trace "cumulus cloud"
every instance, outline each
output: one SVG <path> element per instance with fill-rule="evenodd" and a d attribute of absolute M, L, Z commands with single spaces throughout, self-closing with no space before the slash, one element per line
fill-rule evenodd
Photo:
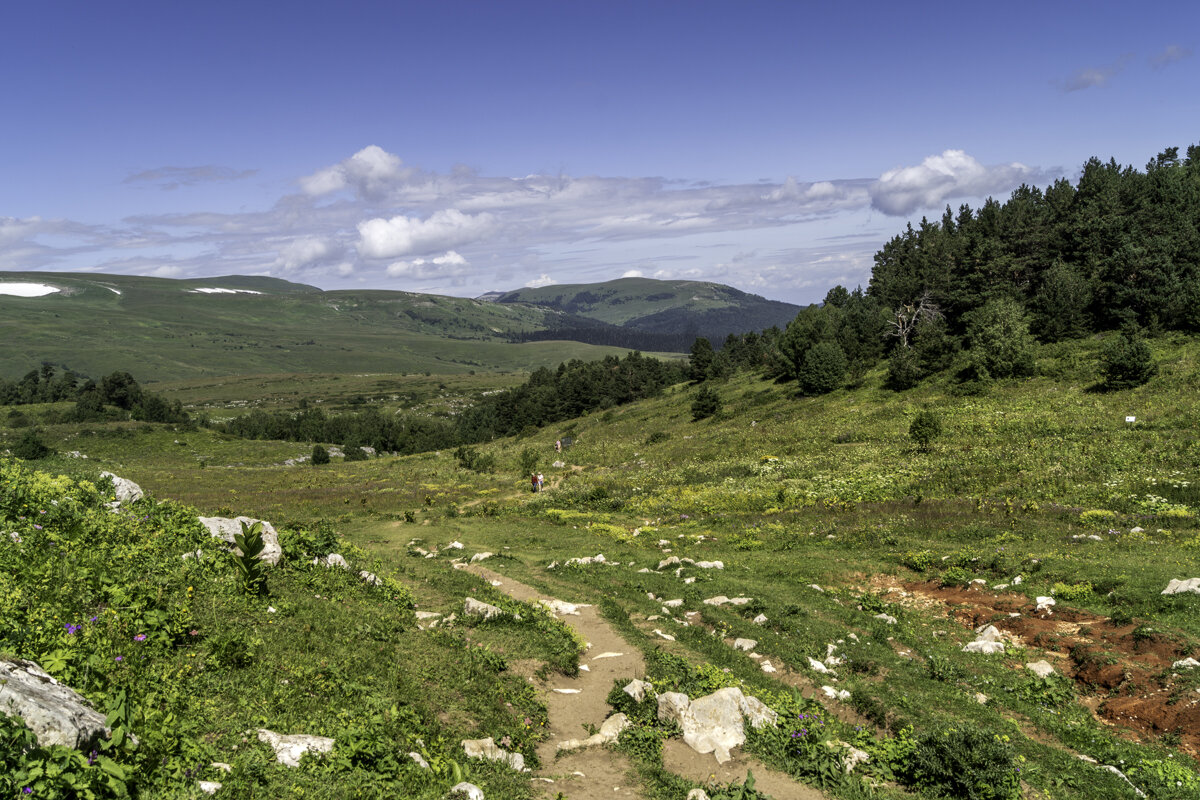
<path fill-rule="evenodd" d="M 623 278 L 640 278 L 644 277 L 644 273 L 640 270 L 636 269 L 630 269 L 625 272 L 620 276 Z"/>
<path fill-rule="evenodd" d="M 980 197 L 1008 191 L 1022 183 L 1036 181 L 1044 177 L 1040 171 L 1016 162 L 1007 165 L 985 166 L 961 150 L 946 150 L 942 154 L 926 157 L 920 165 L 897 168 L 884 173 L 869 189 L 872 207 L 889 215 L 908 215 L 921 208 L 938 207 L 951 198 Z"/>
<path fill-rule="evenodd" d="M 331 242 L 320 237 L 306 236 L 294 239 L 279 248 L 277 257 L 273 266 L 283 272 L 291 272 L 306 266 L 326 260 L 340 252 Z"/>
<path fill-rule="evenodd" d="M 395 182 L 411 177 L 415 171 L 404 167 L 400 158 L 375 145 L 369 145 L 345 160 L 300 179 L 301 188 L 306 194 L 316 196 L 325 195 L 345 189 L 352 189 L 361 196 L 375 197 Z"/>
<path fill-rule="evenodd" d="M 364 221 L 356 225 L 360 237 L 356 247 L 363 258 L 382 259 L 447 249 L 484 238 L 495 228 L 495 221 L 491 214 L 468 215 L 455 208 L 447 208 L 435 212 L 426 219 L 400 215 L 389 219 L 377 218 Z"/>
<path fill-rule="evenodd" d="M 189 186 L 206 182 L 226 182 L 240 180 L 256 174 L 257 170 L 236 170 L 226 167 L 211 165 L 187 167 L 168 166 L 142 171 L 129 176 L 122 181 L 126 184 L 135 184 L 142 183 L 155 185 L 162 190 L 174 190 L 181 186 Z"/>
<path fill-rule="evenodd" d="M 1172 64 L 1190 57 L 1193 53 L 1192 49 L 1176 44 L 1170 44 L 1160 52 L 1151 57 L 1150 62 L 1155 69 L 1162 69 Z"/>
<path fill-rule="evenodd" d="M 423 279 L 457 277 L 469 273 L 469 261 L 455 251 L 451 250 L 440 256 L 429 259 L 419 258 L 409 261 L 398 261 L 388 266 L 385 273 L 390 277 L 403 277 Z"/>
<path fill-rule="evenodd" d="M 547 274 L 543 273 L 538 277 L 529 281 L 523 285 L 527 288 L 539 288 L 557 283 L 556 281 Z"/>

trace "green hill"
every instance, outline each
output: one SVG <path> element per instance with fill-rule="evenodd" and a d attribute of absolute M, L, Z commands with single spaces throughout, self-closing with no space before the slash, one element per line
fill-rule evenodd
<path fill-rule="evenodd" d="M 139 380 L 169 380 L 221 375 L 296 372 L 420 372 L 457 373 L 473 370 L 526 370 L 574 358 L 593 359 L 624 350 L 561 340 L 513 344 L 513 337 L 559 324 L 560 313 L 530 306 L 493 304 L 469 299 L 391 291 L 326 291 L 273 278 L 234 276 L 200 280 L 183 280 L 76 273 L 6 272 L 1 281 L 46 284 L 59 291 L 34 298 L 0 294 L 0 334 L 6 344 L 0 352 L 0 376 L 17 378 L 44 361 L 94 377 L 120 369 L 132 372 Z"/>
<path fill-rule="evenodd" d="M 571 315 L 654 334 L 680 334 L 706 337 L 719 344 L 728 334 L 762 330 L 774 326 L 783 327 L 795 317 L 801 308 L 788 303 L 770 300 L 717 283 L 696 281 L 673 281 L 642 278 L 623 278 L 598 284 L 567 284 L 517 290 L 497 295 L 495 302 L 502 304 L 520 303 L 549 308 Z"/>

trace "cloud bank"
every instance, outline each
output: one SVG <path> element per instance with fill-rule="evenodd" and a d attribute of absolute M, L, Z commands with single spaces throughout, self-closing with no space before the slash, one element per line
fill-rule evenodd
<path fill-rule="evenodd" d="M 270 208 L 234 213 L 203 212 L 139 215 L 105 227 L 36 218 L 0 218 L 0 267 L 8 269 L 74 269 L 195 277 L 235 273 L 272 275 L 332 288 L 367 287 L 477 294 L 493 289 L 608 280 L 620 275 L 719 280 L 775 297 L 799 300 L 831 281 L 854 284 L 867 280 L 873 252 L 893 233 L 894 224 L 871 223 L 873 213 L 901 217 L 961 200 L 1004 194 L 1021 183 L 1048 181 L 1056 175 L 1017 163 L 986 166 L 962 150 L 948 150 L 870 178 L 712 183 L 659 178 L 552 175 L 490 176 L 463 168 L 440 174 L 412 166 L 373 144 L 340 161 L 300 177 Z M 241 178 L 250 173 L 211 167 L 166 167 L 133 175 L 125 182 L 159 186 Z M 813 241 L 836 234 L 846 235 L 813 247 Z"/>

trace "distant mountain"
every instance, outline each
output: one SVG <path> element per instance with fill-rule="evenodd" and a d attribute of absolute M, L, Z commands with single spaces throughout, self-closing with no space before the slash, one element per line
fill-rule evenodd
<path fill-rule="evenodd" d="M 785 302 L 769 300 L 722 284 L 709 282 L 660 280 L 641 278 L 624 278 L 602 283 L 561 285 L 521 289 L 500 294 L 490 293 L 486 297 L 501 305 L 526 304 L 555 310 L 576 319 L 583 318 L 649 334 L 687 342 L 681 349 L 686 350 L 697 336 L 703 336 L 718 344 L 729 334 L 763 330 L 772 326 L 785 326 L 800 312 L 800 307 Z M 579 333 L 586 337 L 586 325 Z"/>
<path fill-rule="evenodd" d="M 521 343 L 529 334 L 575 328 L 565 315 L 548 308 L 396 291 L 329 291 L 273 278 L 240 276 L 179 280 L 93 273 L 0 272 L 0 377 L 15 379 L 46 362 L 93 378 L 125 369 L 141 382 L 224 375 L 293 372 L 466 372 L 470 370 L 526 370 L 575 358 L 592 359 L 616 352 L 551 333 L 536 338 L 558 340 Z M 54 290 L 40 296 L 21 296 L 12 292 L 39 286 Z"/>

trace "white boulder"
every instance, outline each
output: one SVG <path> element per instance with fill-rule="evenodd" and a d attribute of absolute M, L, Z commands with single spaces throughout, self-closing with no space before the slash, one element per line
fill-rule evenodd
<path fill-rule="evenodd" d="M 630 726 L 630 722 L 624 713 L 617 713 L 605 720 L 598 732 L 582 740 L 575 739 L 560 741 L 557 745 L 557 750 L 562 751 L 616 742 L 621 732 Z"/>
<path fill-rule="evenodd" d="M 139 485 L 130 480 L 122 478 L 108 471 L 101 471 L 101 477 L 106 477 L 110 479 L 114 487 L 117 506 L 121 505 L 136 502 L 144 497 L 144 493 Z"/>
<path fill-rule="evenodd" d="M 1044 660 L 1039 660 L 1041 661 L 1026 663 L 1025 668 L 1039 677 L 1044 678 L 1048 678 L 1057 672 L 1050 663 Z"/>
<path fill-rule="evenodd" d="M 269 522 L 244 516 L 239 516 L 234 518 L 212 517 L 200 517 L 199 521 L 207 528 L 212 536 L 224 541 L 231 546 L 234 551 L 240 553 L 236 546 L 234 536 L 242 532 L 241 523 L 245 523 L 248 527 L 256 523 L 262 522 L 262 535 L 264 548 L 259 557 L 260 561 L 273 566 L 278 565 L 282 552 L 277 531 Z"/>
<path fill-rule="evenodd" d="M 642 702 L 646 696 L 646 692 L 653 689 L 652 683 L 638 679 L 634 679 L 622 689 L 628 695 L 637 702 Z"/>
<path fill-rule="evenodd" d="M 464 600 L 464 615 L 469 616 L 479 617 L 485 620 L 490 620 L 502 616 L 506 613 L 501 609 L 493 605 L 469 597 Z"/>
<path fill-rule="evenodd" d="M 307 752 L 318 754 L 331 753 L 334 745 L 334 739 L 325 737 L 302 734 L 286 735 L 271 731 L 267 729 L 258 729 L 257 734 L 259 741 L 269 745 L 274 750 L 278 763 L 291 767 L 298 767 L 302 756 Z"/>
<path fill-rule="evenodd" d="M 485 800 L 485 796 L 482 790 L 476 785 L 463 781 L 453 786 L 450 791 L 452 794 L 457 793 L 465 794 L 468 800 Z"/>
<path fill-rule="evenodd" d="M 742 638 L 736 638 L 733 646 L 735 649 L 748 652 L 754 649 L 757 645 L 757 640 Z"/>
<path fill-rule="evenodd" d="M 84 698 L 46 673 L 35 662 L 17 659 L 0 659 L 0 713 L 21 719 L 35 735 L 40 747 L 60 745 L 86 751 L 106 734 L 105 717 L 90 707 Z"/>
<path fill-rule="evenodd" d="M 1183 580 L 1177 579 L 1172 579 L 1161 594 L 1166 595 L 1186 593 L 1191 593 L 1200 594 L 1200 578 L 1192 578 Z"/>
<path fill-rule="evenodd" d="M 471 740 L 462 740 L 461 744 L 468 758 L 480 758 L 505 764 L 515 771 L 522 772 L 525 768 L 523 755 L 505 750 L 495 743 L 491 736 L 483 739 Z"/>
<path fill-rule="evenodd" d="M 351 568 L 342 555 L 335 553 L 331 553 L 321 557 L 317 557 L 312 560 L 311 564 L 315 566 L 323 566 L 327 568 L 340 568 L 347 571 Z"/>
<path fill-rule="evenodd" d="M 777 714 L 756 698 L 746 696 L 737 687 L 729 687 L 692 701 L 682 693 L 669 692 L 658 695 L 658 716 L 660 720 L 677 722 L 682 729 L 684 741 L 698 753 L 713 753 L 719 763 L 726 763 L 730 758 L 730 750 L 745 742 L 744 720 L 748 718 L 754 728 L 777 723 Z"/>

